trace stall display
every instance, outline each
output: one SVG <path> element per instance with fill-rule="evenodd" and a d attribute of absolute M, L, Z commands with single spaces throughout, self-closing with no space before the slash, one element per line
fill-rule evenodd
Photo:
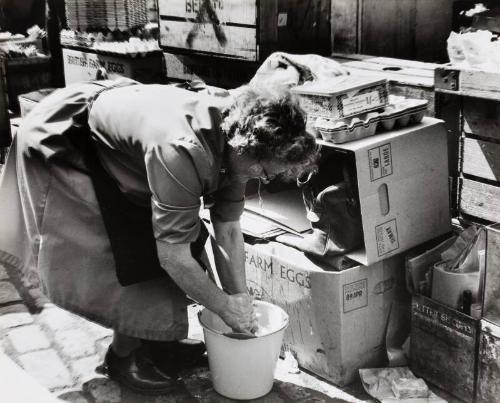
<path fill-rule="evenodd" d="M 70 83 L 101 78 L 114 78 L 118 76 L 125 76 L 146 83 L 161 83 L 165 79 L 163 58 L 158 42 L 158 24 L 148 22 L 148 9 L 152 6 L 145 0 L 128 0 L 124 2 L 118 2 L 114 0 L 97 0 L 82 2 L 66 0 L 66 10 L 69 29 L 62 30 L 60 34 L 60 40 L 63 47 L 62 53 L 65 81 L 66 85 Z"/>

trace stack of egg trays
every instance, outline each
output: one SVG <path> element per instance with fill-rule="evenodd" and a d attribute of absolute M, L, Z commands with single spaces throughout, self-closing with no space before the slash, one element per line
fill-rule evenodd
<path fill-rule="evenodd" d="M 398 127 L 405 127 L 411 124 L 415 124 L 420 123 L 424 116 L 427 108 L 428 100 L 412 99 L 401 97 L 390 96 L 389 105 L 379 111 L 370 112 L 346 119 L 331 121 L 323 118 L 319 118 L 315 121 L 314 127 L 319 133 L 323 140 L 338 144 L 356 140 L 375 135 L 376 132 L 388 131 Z"/>
<path fill-rule="evenodd" d="M 140 27 L 146 25 L 148 21 L 147 8 L 146 0 L 65 0 L 67 24 L 70 29 L 74 31 L 82 31 L 105 30 L 103 29 L 126 31 L 136 27 Z"/>

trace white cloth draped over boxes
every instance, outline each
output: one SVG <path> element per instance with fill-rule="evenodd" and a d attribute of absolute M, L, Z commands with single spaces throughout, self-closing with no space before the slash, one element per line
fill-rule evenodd
<path fill-rule="evenodd" d="M 123 286 L 117 280 L 114 257 L 95 191 L 81 149 L 75 145 L 75 129 L 85 127 L 88 118 L 98 156 L 103 168 L 114 180 L 125 197 L 134 204 L 151 206 L 153 231 L 157 249 L 166 243 L 191 243 L 196 241 L 200 233 L 200 197 L 209 195 L 213 201 L 212 214 L 224 221 L 238 220 L 243 208 L 244 186 L 231 182 L 224 172 L 224 151 L 226 142 L 220 128 L 221 114 L 232 98 L 227 92 L 224 97 L 197 93 L 167 85 L 142 85 L 124 78 L 116 88 L 102 88 L 114 86 L 117 82 L 78 83 L 59 90 L 41 101 L 24 120 L 12 144 L 0 181 L 0 262 L 23 271 L 37 270 L 43 290 L 54 303 L 66 309 L 127 335 L 154 340 L 168 340 L 181 339 L 187 336 L 187 298 L 168 276 Z M 81 135 L 89 130 L 76 130 Z M 93 102 L 89 113 L 89 100 Z"/>

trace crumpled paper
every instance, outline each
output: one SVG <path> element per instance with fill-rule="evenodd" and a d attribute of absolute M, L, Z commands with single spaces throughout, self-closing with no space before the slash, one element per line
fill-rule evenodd
<path fill-rule="evenodd" d="M 457 67 L 476 69 L 484 71 L 498 71 L 500 68 L 500 41 L 492 41 L 494 37 L 492 32 L 485 30 L 478 30 L 478 31 L 458 33 L 452 32 L 447 41 L 447 49 L 450 62 Z"/>
<path fill-rule="evenodd" d="M 331 59 L 313 54 L 301 55 L 282 52 L 274 52 L 263 62 L 248 85 L 274 89 L 283 89 L 290 88 L 308 81 L 312 81 L 323 80 L 342 75 L 349 75 L 348 71 L 339 63 Z"/>
<path fill-rule="evenodd" d="M 393 391 L 393 381 L 397 382 L 402 379 L 411 380 L 416 380 L 418 379 L 411 371 L 408 367 L 397 367 L 393 368 L 360 369 L 359 372 L 363 386 L 366 392 L 383 403 L 391 403 L 395 402 L 402 403 L 447 403 L 447 401 L 437 396 L 436 394 L 429 390 L 429 397 L 410 398 L 398 399 Z"/>
<path fill-rule="evenodd" d="M 440 263 L 446 271 L 458 273 L 467 273 L 476 272 L 481 270 L 480 263 L 480 251 L 485 250 L 485 231 L 483 227 L 475 225 L 471 225 L 470 227 L 464 230 L 450 247 L 441 253 L 442 262 Z"/>

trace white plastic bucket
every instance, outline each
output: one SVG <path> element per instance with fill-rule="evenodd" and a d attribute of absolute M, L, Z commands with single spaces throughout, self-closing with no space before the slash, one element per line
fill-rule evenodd
<path fill-rule="evenodd" d="M 199 321 L 203 328 L 213 386 L 218 393 L 231 399 L 255 399 L 265 395 L 271 391 L 273 385 L 275 368 L 281 347 L 285 330 L 288 324 L 288 316 L 284 310 L 277 306 L 263 301 L 253 301 L 258 321 L 257 337 L 249 339 L 235 339 L 224 335 L 223 333 L 231 333 L 231 329 L 224 323 L 220 317 L 207 309 L 203 309 L 199 315 Z"/>

